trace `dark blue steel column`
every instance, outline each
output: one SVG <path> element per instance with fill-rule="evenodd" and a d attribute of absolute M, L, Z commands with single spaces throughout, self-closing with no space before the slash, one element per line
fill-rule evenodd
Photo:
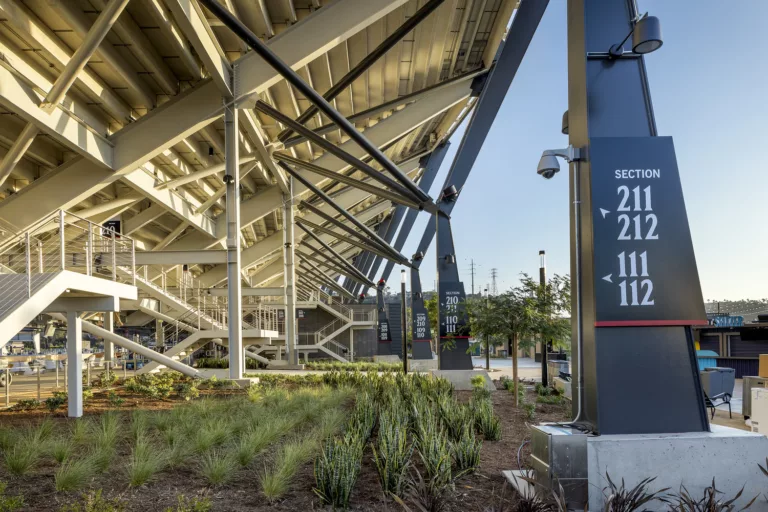
<path fill-rule="evenodd" d="M 641 237 L 606 236 L 609 228 L 619 234 L 617 188 L 623 183 L 613 169 L 647 169 L 651 162 L 661 162 L 661 178 L 667 181 L 634 180 L 629 187 L 654 185 L 654 197 L 673 187 L 680 191 L 674 150 L 663 152 L 656 148 L 671 147 L 671 140 L 661 141 L 657 132 L 643 57 L 630 53 L 610 60 L 606 55 L 611 46 L 622 41 L 632 28 L 637 14 L 634 0 L 568 0 L 568 133 L 571 146 L 585 149 L 586 160 L 570 164 L 571 234 L 571 274 L 573 286 L 573 408 L 576 422 L 599 434 L 695 432 L 709 430 L 696 364 L 691 329 L 687 322 L 705 314 L 702 309 L 678 320 L 636 320 L 638 312 L 665 314 L 684 301 L 698 310 L 701 291 L 690 246 L 690 235 L 681 193 L 676 203 L 677 215 L 662 215 L 666 204 L 653 204 L 654 217 L 658 215 L 658 233 L 650 244 Z M 620 304 L 619 285 L 626 286 L 627 281 L 617 282 L 625 272 L 605 266 L 606 257 L 618 266 L 615 253 L 605 254 L 609 242 L 634 251 L 636 247 L 647 247 L 649 273 L 640 274 L 656 284 L 654 294 L 641 295 L 642 304 L 635 299 Z M 674 246 L 686 250 L 691 256 L 684 262 L 659 262 L 658 254 Z M 602 321 L 606 309 L 615 306 L 624 316 L 613 322 Z M 673 287 L 661 275 L 677 280 L 682 273 L 691 273 L 683 288 Z M 581 335 L 582 351 L 576 344 Z M 594 211 L 602 206 L 608 213 Z M 634 148 L 650 148 L 638 153 Z M 580 230 L 580 244 L 575 243 Z"/>

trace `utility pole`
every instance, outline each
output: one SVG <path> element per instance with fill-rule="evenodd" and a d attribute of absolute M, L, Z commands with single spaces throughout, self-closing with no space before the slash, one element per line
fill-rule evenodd
<path fill-rule="evenodd" d="M 474 296 L 475 292 L 474 282 L 475 272 L 475 266 L 473 258 L 472 257 L 470 266 L 471 278 L 471 295 Z"/>
<path fill-rule="evenodd" d="M 492 268 L 491 271 L 491 294 L 495 296 L 498 295 L 497 280 L 498 273 L 498 269 L 496 268 Z"/>
<path fill-rule="evenodd" d="M 486 332 L 486 370 L 490 370 L 490 335 Z M 485 291 L 486 299 L 486 309 L 488 310 L 490 306 L 489 296 L 487 287 L 484 291 Z"/>

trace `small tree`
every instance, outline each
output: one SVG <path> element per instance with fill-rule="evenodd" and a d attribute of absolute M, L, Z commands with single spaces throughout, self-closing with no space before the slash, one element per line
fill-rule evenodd
<path fill-rule="evenodd" d="M 494 309 L 493 304 L 490 297 L 471 297 L 466 300 L 466 307 L 469 318 L 471 332 L 473 337 L 480 342 L 486 353 L 486 369 L 490 370 L 490 347 L 501 344 L 499 337 L 500 329 L 500 320 L 497 313 Z"/>

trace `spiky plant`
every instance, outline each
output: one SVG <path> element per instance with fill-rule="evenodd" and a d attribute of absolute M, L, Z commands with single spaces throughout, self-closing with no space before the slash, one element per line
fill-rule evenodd
<path fill-rule="evenodd" d="M 54 476 L 55 487 L 57 491 L 71 491 L 84 487 L 88 482 L 97 472 L 96 462 L 91 455 L 83 458 L 67 461 L 56 470 Z"/>
<path fill-rule="evenodd" d="M 482 434 L 485 440 L 490 441 L 496 441 L 500 440 L 502 436 L 500 419 L 494 414 L 492 405 L 490 401 L 482 401 L 475 413 L 475 422 L 477 430 Z"/>
<path fill-rule="evenodd" d="M 632 512 L 638 510 L 645 510 L 647 504 L 660 499 L 669 488 L 665 488 L 654 492 L 650 492 L 650 486 L 656 478 L 645 478 L 633 487 L 627 489 L 623 477 L 619 486 L 613 482 L 608 473 L 606 473 L 606 478 L 608 482 L 608 486 L 603 489 L 603 493 L 605 501 L 604 508 L 605 512 Z M 713 509 L 707 508 L 707 512 Z"/>
<path fill-rule="evenodd" d="M 482 442 L 475 434 L 473 428 L 469 425 L 465 424 L 462 433 L 457 440 L 450 441 L 450 446 L 452 455 L 457 471 L 461 473 L 472 473 L 479 467 Z"/>
<path fill-rule="evenodd" d="M 467 427 L 471 428 L 474 420 L 473 412 L 466 406 L 457 402 L 452 397 L 441 397 L 439 404 L 439 410 L 443 425 L 446 429 L 451 440 L 456 441 L 460 440 Z"/>
<path fill-rule="evenodd" d="M 220 485 L 230 480 L 234 475 L 237 469 L 237 460 L 232 454 L 221 451 L 214 451 L 204 454 L 201 459 L 199 472 L 213 485 Z"/>
<path fill-rule="evenodd" d="M 447 482 L 438 477 L 425 477 L 414 467 L 411 472 L 406 487 L 405 497 L 401 498 L 393 495 L 393 499 L 408 512 L 412 510 L 408 505 L 412 506 L 419 512 L 442 512 L 447 510 L 448 506 L 454 495 L 454 487 L 451 481 Z"/>
<path fill-rule="evenodd" d="M 71 441 L 71 440 L 65 437 L 59 437 L 49 442 L 50 454 L 57 463 L 63 463 L 71 456 L 74 450 L 74 446 Z"/>
<path fill-rule="evenodd" d="M 315 460 L 314 470 L 316 482 L 316 486 L 313 490 L 325 504 L 346 509 L 349 504 L 351 493 L 360 472 L 363 447 L 362 439 L 355 434 L 350 432 L 342 438 L 329 439 L 323 446 L 321 452 Z"/>
<path fill-rule="evenodd" d="M 448 482 L 452 480 L 451 469 L 451 453 L 446 432 L 443 428 L 436 423 L 428 423 L 421 426 L 417 440 L 417 448 L 424 465 L 429 480 Z"/>
<path fill-rule="evenodd" d="M 146 437 L 139 437 L 134 446 L 128 466 L 129 486 L 136 487 L 142 485 L 151 479 L 153 476 L 164 468 L 166 464 L 166 458 L 165 453 L 152 445 Z"/>
<path fill-rule="evenodd" d="M 385 494 L 392 494 L 398 496 L 403 495 L 408 469 L 413 451 L 413 445 L 408 443 L 407 435 L 408 431 L 407 424 L 388 411 L 382 411 L 380 418 L 380 425 L 378 437 L 372 448 L 374 461 L 378 471 L 380 483 Z"/>
<path fill-rule="evenodd" d="M 3 454 L 5 461 L 6 467 L 11 474 L 17 476 L 23 476 L 33 469 L 41 457 L 41 446 L 35 444 L 28 439 L 22 439 L 9 449 L 4 451 Z"/>
<path fill-rule="evenodd" d="M 737 510 L 742 511 L 747 509 L 752 506 L 759 496 L 755 496 L 746 505 L 737 509 L 735 504 L 742 496 L 744 490 L 743 486 L 733 498 L 727 499 L 722 491 L 717 489 L 713 478 L 711 486 L 705 488 L 703 496 L 698 499 L 692 496 L 685 486 L 681 486 L 679 493 L 665 499 L 669 504 L 670 510 L 677 512 L 731 512 Z"/>

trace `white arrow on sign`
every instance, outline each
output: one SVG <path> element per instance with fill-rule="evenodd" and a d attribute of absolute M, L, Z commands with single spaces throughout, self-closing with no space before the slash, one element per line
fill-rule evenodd
<path fill-rule="evenodd" d="M 605 218 L 606 214 L 610 213 L 610 211 L 602 208 L 600 208 L 600 212 L 601 212 L 603 218 Z"/>
<path fill-rule="evenodd" d="M 602 279 L 608 282 L 612 283 L 612 279 L 611 278 L 612 274 L 608 274 L 608 275 L 603 277 Z"/>

